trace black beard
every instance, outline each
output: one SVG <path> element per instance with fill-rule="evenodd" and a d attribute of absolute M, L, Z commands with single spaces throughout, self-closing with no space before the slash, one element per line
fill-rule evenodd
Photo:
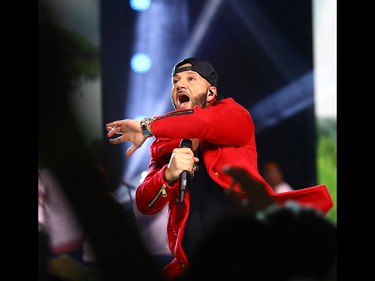
<path fill-rule="evenodd" d="M 207 105 L 206 101 L 207 97 L 207 93 L 202 93 L 196 97 L 192 99 L 192 103 L 193 107 L 197 105 L 202 108 L 205 108 Z"/>

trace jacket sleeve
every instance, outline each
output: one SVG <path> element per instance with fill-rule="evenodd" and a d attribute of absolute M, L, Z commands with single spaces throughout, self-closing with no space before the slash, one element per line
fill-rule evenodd
<path fill-rule="evenodd" d="M 242 146 L 249 143 L 254 134 L 254 126 L 249 111 L 236 102 L 231 97 L 226 99 L 219 101 L 213 106 L 206 108 L 201 108 L 197 106 L 193 109 L 179 110 L 171 112 L 161 116 L 155 117 L 151 123 L 152 130 L 155 137 L 160 138 L 166 137 L 174 139 L 189 138 L 195 138 L 220 145 Z"/>
<path fill-rule="evenodd" d="M 169 185 L 164 178 L 164 173 L 169 161 L 171 155 L 170 151 L 174 145 L 168 144 L 171 146 L 166 153 L 162 153 L 166 147 L 160 145 L 156 139 L 150 147 L 151 160 L 148 169 L 148 174 L 142 183 L 137 187 L 135 197 L 136 206 L 139 212 L 145 215 L 152 215 L 161 211 L 176 191 L 180 181 L 176 181 L 173 185 Z"/>

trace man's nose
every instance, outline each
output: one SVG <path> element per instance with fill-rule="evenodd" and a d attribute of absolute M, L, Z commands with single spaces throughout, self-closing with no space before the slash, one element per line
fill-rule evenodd
<path fill-rule="evenodd" d="M 176 85 L 177 87 L 177 89 L 185 88 L 185 82 L 181 80 L 179 80 Z"/>

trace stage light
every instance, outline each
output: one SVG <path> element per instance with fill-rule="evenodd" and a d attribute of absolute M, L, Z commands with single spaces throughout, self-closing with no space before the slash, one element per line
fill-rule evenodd
<path fill-rule="evenodd" d="M 137 53 L 132 56 L 130 64 L 131 64 L 131 69 L 135 72 L 140 73 L 144 73 L 148 72 L 151 68 L 152 64 L 152 60 L 151 59 L 147 54 L 143 53 Z"/>
<path fill-rule="evenodd" d="M 130 7 L 134 10 L 140 12 L 147 10 L 150 6 L 151 4 L 151 0 L 130 0 L 129 3 Z"/>
<path fill-rule="evenodd" d="M 313 92 L 313 73 L 309 72 L 290 83 L 252 106 L 249 110 L 252 114 L 253 121 L 256 126 L 256 131 L 257 133 L 271 126 L 273 126 L 294 115 L 295 115 L 313 105 L 314 101 Z"/>

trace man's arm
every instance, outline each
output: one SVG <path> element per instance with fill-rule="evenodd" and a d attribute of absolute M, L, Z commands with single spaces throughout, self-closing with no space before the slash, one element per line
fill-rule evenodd
<path fill-rule="evenodd" d="M 153 118 L 153 120 L 150 124 L 152 128 L 153 135 L 158 138 L 163 138 L 163 137 L 175 139 L 190 138 L 195 138 L 220 145 L 242 146 L 248 144 L 254 135 L 254 126 L 249 112 L 231 98 L 228 98 L 217 102 L 214 106 L 207 108 L 196 107 L 192 109 L 175 111 L 169 114 Z"/>

